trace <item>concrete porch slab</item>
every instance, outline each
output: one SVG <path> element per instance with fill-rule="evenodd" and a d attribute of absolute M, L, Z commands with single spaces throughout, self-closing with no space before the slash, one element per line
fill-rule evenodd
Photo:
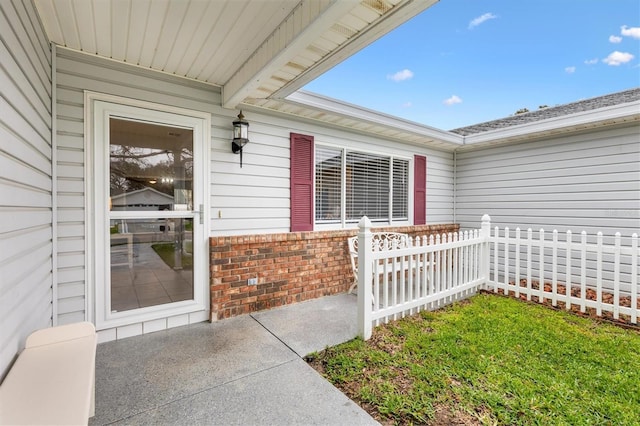
<path fill-rule="evenodd" d="M 276 309 L 258 312 L 250 315 L 253 317 L 299 356 L 303 357 L 313 352 L 320 351 L 329 346 L 334 346 L 357 337 L 357 296 L 353 294 L 338 294 L 300 303 L 289 305 Z"/>
<path fill-rule="evenodd" d="M 211 323 L 202 323 L 105 343 L 98 345 L 96 364 L 96 416 L 90 419 L 89 425 L 120 424 L 209 425 L 310 425 L 377 424 L 374 419 L 306 364 L 300 356 L 353 338 L 355 334 L 351 327 L 355 327 L 355 295 L 338 295 L 276 309 L 255 315 L 261 322 L 247 315 Z"/>
<path fill-rule="evenodd" d="M 378 424 L 364 411 L 320 376 L 299 357 L 286 363 L 228 383 L 195 394 L 114 423 L 118 425 L 132 424 L 139 425 L 373 425 Z"/>

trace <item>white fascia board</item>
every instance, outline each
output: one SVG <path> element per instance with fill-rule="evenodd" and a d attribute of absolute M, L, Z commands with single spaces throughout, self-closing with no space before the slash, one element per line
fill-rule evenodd
<path fill-rule="evenodd" d="M 640 101 L 633 102 L 611 106 L 589 111 L 585 111 L 563 116 L 551 118 L 539 121 L 484 132 L 464 137 L 464 145 L 469 145 L 485 143 L 496 142 L 503 140 L 516 139 L 522 140 L 530 136 L 548 132 L 573 130 L 571 129 L 579 130 L 583 129 L 587 126 L 592 126 L 598 123 L 608 124 L 622 120 L 629 121 L 640 120 Z"/>
<path fill-rule="evenodd" d="M 399 131 L 411 133 L 430 138 L 457 145 L 463 145 L 463 137 L 460 135 L 382 113 L 352 104 L 306 91 L 297 91 L 288 96 L 285 100 L 305 107 L 309 107 L 329 112 L 343 117 L 393 128 Z"/>
<path fill-rule="evenodd" d="M 233 109 L 241 103 L 266 80 L 306 48 L 344 15 L 349 13 L 358 4 L 360 0 L 334 0 L 323 10 L 317 10 L 317 5 L 312 2 L 302 2 L 274 31 L 258 48 L 248 60 L 235 72 L 233 77 L 223 86 L 223 107 Z M 308 18 L 312 18 L 310 24 L 301 26 Z M 297 30 L 297 34 L 291 33 Z M 313 17 L 314 12 L 318 15 Z"/>
<path fill-rule="evenodd" d="M 380 17 L 378 21 L 371 24 L 359 34 L 347 42 L 303 72 L 272 95 L 273 98 L 286 98 L 332 68 L 398 27 L 424 11 L 440 0 L 404 0 L 403 2 L 395 5 L 390 12 Z"/>

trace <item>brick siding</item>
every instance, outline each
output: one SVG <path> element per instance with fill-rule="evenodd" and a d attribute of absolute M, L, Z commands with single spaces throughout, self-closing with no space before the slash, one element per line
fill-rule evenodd
<path fill-rule="evenodd" d="M 210 238 L 210 297 L 212 321 L 329 295 L 346 292 L 353 281 L 347 243 L 348 238 L 357 234 L 357 230 L 298 232 L 276 234 L 233 236 L 218 236 Z M 454 224 L 389 227 L 373 230 L 405 233 L 414 236 L 438 234 L 458 231 L 460 225 Z M 248 285 L 249 278 L 258 278 L 258 285 Z"/>

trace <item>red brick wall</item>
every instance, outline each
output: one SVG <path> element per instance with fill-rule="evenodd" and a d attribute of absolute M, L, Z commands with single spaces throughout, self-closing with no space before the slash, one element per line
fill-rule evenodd
<path fill-rule="evenodd" d="M 211 321 L 221 319 L 347 291 L 353 281 L 347 243 L 348 238 L 357 234 L 357 230 L 340 231 L 297 232 L 276 234 L 210 237 L 210 289 Z M 395 227 L 371 230 L 399 232 L 417 236 L 454 232 L 460 228 L 457 224 Z M 258 285 L 248 285 L 248 279 L 258 277 Z"/>

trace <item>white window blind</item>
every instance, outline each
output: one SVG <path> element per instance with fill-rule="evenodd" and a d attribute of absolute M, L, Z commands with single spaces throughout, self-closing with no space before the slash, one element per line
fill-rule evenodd
<path fill-rule="evenodd" d="M 393 214 L 392 218 L 395 220 L 408 220 L 408 210 L 409 190 L 408 177 L 409 161 L 401 159 L 393 159 L 393 177 L 392 204 Z"/>
<path fill-rule="evenodd" d="M 389 220 L 390 158 L 381 156 L 357 152 L 347 152 L 346 161 L 346 221 L 356 221 L 365 215 L 372 221 L 378 221 Z"/>
<path fill-rule="evenodd" d="M 342 157 L 342 150 L 338 149 L 323 147 L 316 147 L 315 164 L 315 213 L 316 223 L 340 222 L 342 195 L 341 197 Z"/>
<path fill-rule="evenodd" d="M 386 222 L 408 220 L 409 190 L 409 160 L 324 146 L 316 145 L 315 152 L 315 222 L 320 223 L 358 222 L 365 214 L 372 222 Z"/>

